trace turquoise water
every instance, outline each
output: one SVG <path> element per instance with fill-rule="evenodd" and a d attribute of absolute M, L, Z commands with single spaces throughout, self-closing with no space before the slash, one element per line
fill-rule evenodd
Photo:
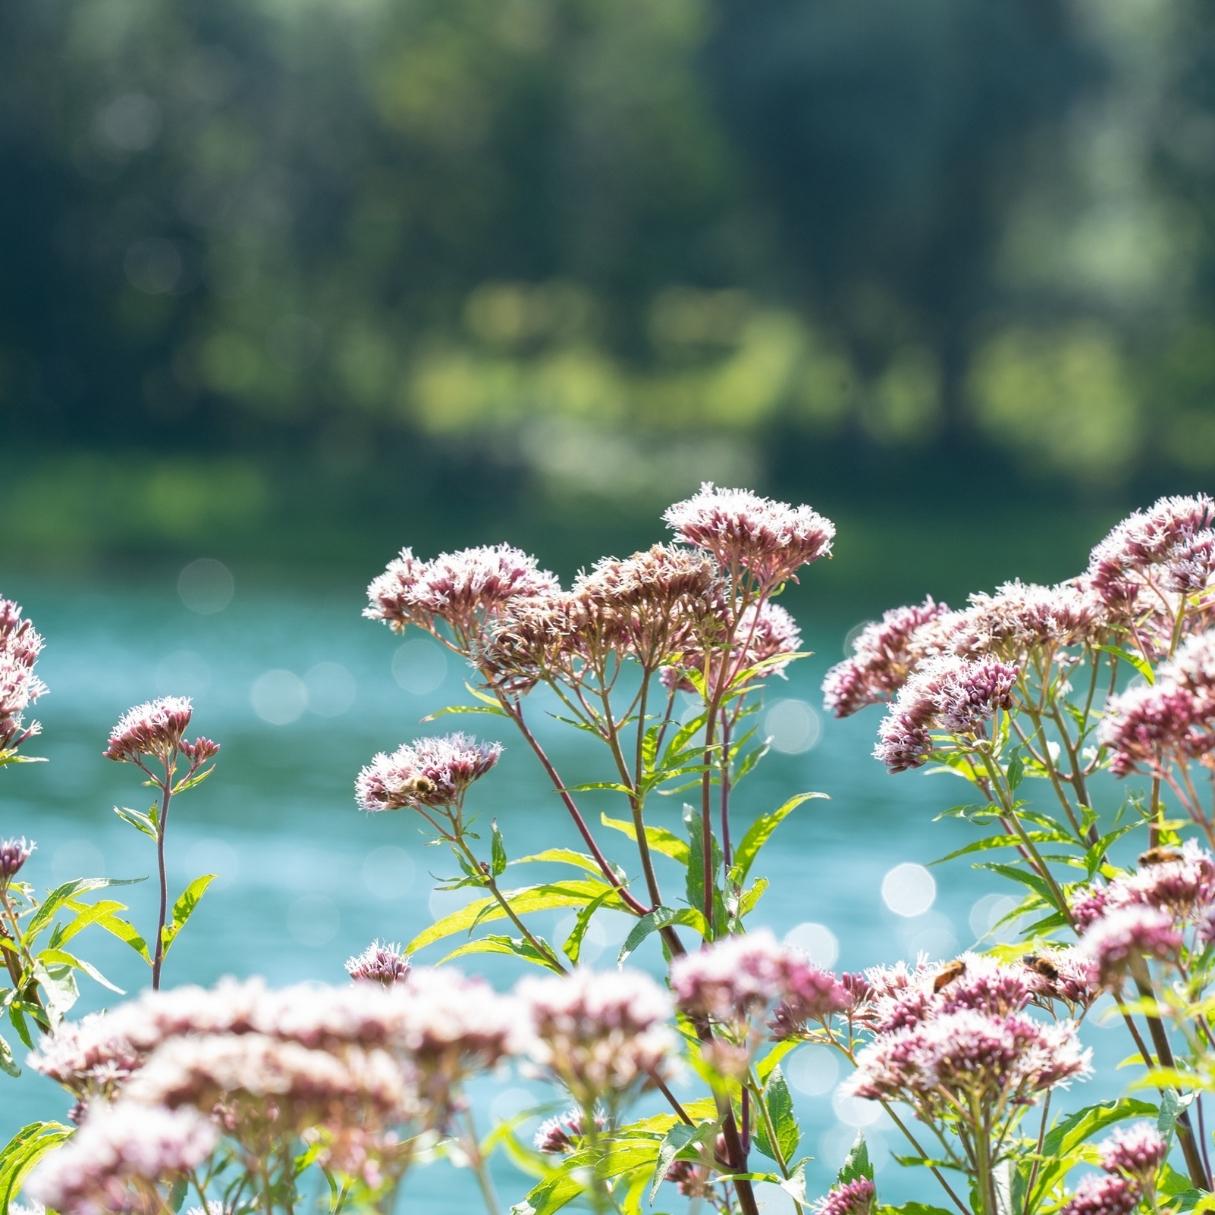
<path fill-rule="evenodd" d="M 112 805 L 147 806 L 134 769 L 100 758 L 108 729 L 126 707 L 155 695 L 179 693 L 195 699 L 194 727 L 224 746 L 214 778 L 175 803 L 169 843 L 170 880 L 176 890 L 200 872 L 219 877 L 166 964 L 169 984 L 259 973 L 275 985 L 306 979 L 344 982 L 343 960 L 376 936 L 405 941 L 468 895 L 434 893 L 431 875 L 454 872 L 450 857 L 427 844 L 408 816 L 361 814 L 352 804 L 352 777 L 373 752 L 451 724 L 500 737 L 508 749 L 499 767 L 473 791 L 469 806 L 485 820 L 496 816 L 514 857 L 548 846 L 580 844 L 555 798 L 504 721 L 476 716 L 420 727 L 420 718 L 446 703 L 466 701 L 462 668 L 428 639 L 401 639 L 360 618 L 360 588 L 248 590 L 240 586 L 222 611 L 191 611 L 173 579 L 133 589 L 20 580 L 0 589 L 22 601 L 48 642 L 39 670 L 52 689 L 37 707 L 46 732 L 29 749 L 51 761 L 0 772 L 0 835 L 27 834 L 40 845 L 25 874 L 42 888 L 81 874 L 128 878 L 155 874 L 151 844 L 112 815 Z M 930 821 L 936 811 L 965 796 L 952 777 L 890 776 L 869 756 L 876 715 L 837 722 L 819 713 L 818 683 L 856 619 L 839 614 L 806 627 L 808 645 L 820 652 L 785 682 L 775 681 L 764 726 L 779 748 L 737 791 L 738 827 L 798 790 L 823 790 L 832 800 L 808 802 L 787 820 L 757 866 L 772 884 L 751 920 L 793 937 L 826 965 L 858 967 L 925 952 L 943 957 L 970 945 L 1008 905 L 1005 894 L 958 861 L 935 871 L 935 890 L 920 868 L 968 839 L 967 827 Z M 787 1069 L 807 1118 L 812 1185 L 825 1186 L 873 1106 L 834 1097 L 836 1075 L 827 1056 L 802 1050 Z M 67 1103 L 58 1089 L 29 1072 L 15 1082 L 0 1077 L 0 1135 L 34 1118 L 63 1116 Z M 478 1210 L 472 1179 L 443 1165 L 412 1174 L 405 1194 L 419 1209 Z M 585 740 L 534 713 L 539 732 L 571 783 L 610 777 Z M 147 971 L 126 948 L 100 934 L 78 940 L 81 952 L 128 992 L 147 984 Z M 514 1075 L 474 1089 L 474 1109 L 482 1128 L 535 1102 L 536 1094 Z M 589 935 L 584 958 L 609 967 L 628 925 L 618 917 Z M 119 890 L 137 924 L 151 932 L 155 914 L 154 881 Z M 885 1192 L 936 1200 L 923 1180 L 883 1162 Z M 505 986 L 521 972 L 509 959 L 467 959 L 464 965 Z M 524 1181 L 503 1163 L 496 1173 L 505 1206 L 523 1195 Z M 183 583 L 187 601 L 212 610 L 227 598 L 222 576 L 214 595 Z M 877 1149 L 905 1150 L 889 1127 L 865 1125 Z M 80 1010 L 103 1006 L 109 995 L 83 979 Z M 654 820 L 677 827 L 679 804 L 655 806 Z M 553 913 L 533 922 L 548 935 L 567 917 Z M 604 845 L 632 872 L 636 862 L 607 838 Z M 592 818 L 612 800 L 587 796 Z M 654 943 L 635 960 L 653 966 Z M 438 961 L 442 945 L 417 960 Z M 791 1209 L 783 1196 L 770 1209 Z"/>

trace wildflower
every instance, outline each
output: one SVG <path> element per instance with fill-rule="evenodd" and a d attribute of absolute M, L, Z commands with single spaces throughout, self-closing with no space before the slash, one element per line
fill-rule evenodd
<path fill-rule="evenodd" d="M 36 848 L 36 844 L 23 837 L 0 841 L 0 888 L 17 875 Z"/>
<path fill-rule="evenodd" d="M 1086 588 L 1073 582 L 1047 586 L 1015 580 L 1002 584 L 994 595 L 972 594 L 967 607 L 950 623 L 949 636 L 953 652 L 970 657 L 989 655 L 1022 665 L 1032 651 L 1096 641 L 1110 628 L 1108 614 L 1101 600 Z"/>
<path fill-rule="evenodd" d="M 647 669 L 704 642 L 705 636 L 719 626 L 718 607 L 722 592 L 719 575 L 710 561 L 699 552 L 658 544 L 625 559 L 605 558 L 577 579 L 571 591 L 581 643 L 593 660 L 611 651 L 633 656 Z"/>
<path fill-rule="evenodd" d="M 22 618 L 22 608 L 14 601 L 0 598 L 0 752 L 14 749 L 41 731 L 38 722 L 25 723 L 25 710 L 49 690 L 44 682 L 35 675 L 34 668 L 45 643 L 29 620 Z"/>
<path fill-rule="evenodd" d="M 1072 1198 L 1061 1210 L 1061 1215 L 1129 1215 L 1137 1209 L 1139 1204 L 1139 1190 L 1130 1182 L 1122 1176 L 1099 1176 L 1093 1175 L 1085 1179 L 1076 1190 Z"/>
<path fill-rule="evenodd" d="M 541 1123 L 537 1129 L 533 1140 L 536 1150 L 546 1154 L 557 1154 L 575 1151 L 586 1134 L 583 1113 L 580 1109 L 570 1109 Z M 595 1115 L 595 1125 L 598 1131 L 604 1130 L 607 1123 L 606 1117 L 597 1111 Z"/>
<path fill-rule="evenodd" d="M 206 1117 L 193 1110 L 173 1111 L 121 1101 L 113 1106 L 97 1105 L 70 1141 L 42 1159 L 24 1185 L 28 1195 L 65 1215 L 109 1215 L 114 1212 L 151 1210 L 146 1197 L 148 1185 L 172 1180 L 204 1162 L 216 1145 L 219 1133 Z"/>
<path fill-rule="evenodd" d="M 580 969 L 558 978 L 523 980 L 516 990 L 528 1013 L 532 1037 L 528 1049 L 535 1064 L 568 1086 L 580 1105 L 587 1106 L 599 1098 L 616 1100 L 631 1090 L 650 1087 L 660 1075 L 668 1071 L 677 1043 L 667 1023 L 673 1012 L 669 996 L 645 975 L 628 971 L 596 973 Z"/>
<path fill-rule="evenodd" d="M 1073 1021 L 1041 1025 L 1022 1014 L 994 1017 L 968 1009 L 936 1016 L 918 1025 L 878 1036 L 860 1053 L 850 1087 L 855 1095 L 871 1099 L 901 1099 L 934 1111 L 941 1102 L 968 1104 L 971 1098 L 987 1102 L 1006 1099 L 1015 1104 L 1031 1101 L 1035 1095 L 1087 1072 L 1089 1054 L 1081 1049 Z"/>
<path fill-rule="evenodd" d="M 704 1198 L 712 1193 L 712 1182 L 708 1169 L 689 1160 L 676 1160 L 671 1163 L 663 1179 L 675 1185 L 683 1196 L 691 1198 Z"/>
<path fill-rule="evenodd" d="M 1181 848 L 1161 856 L 1141 858 L 1140 867 L 1133 873 L 1119 877 L 1110 886 L 1107 898 L 1115 905 L 1135 904 L 1165 910 L 1177 917 L 1190 917 L 1198 914 L 1215 899 L 1215 859 L 1194 840 L 1188 840 Z"/>
<path fill-rule="evenodd" d="M 839 718 L 847 717 L 868 705 L 888 700 L 903 686 L 916 663 L 923 655 L 913 644 L 913 639 L 924 625 L 950 611 L 946 605 L 926 596 L 924 603 L 887 610 L 879 622 L 868 624 L 854 639 L 852 656 L 829 670 L 823 682 L 824 704 Z"/>
<path fill-rule="evenodd" d="M 1085 931 L 1080 943 L 1081 950 L 1091 967 L 1093 981 L 1103 987 L 1116 988 L 1125 974 L 1149 958 L 1164 960 L 1176 958 L 1182 942 L 1171 915 L 1151 907 L 1130 905 L 1112 907 Z"/>
<path fill-rule="evenodd" d="M 970 659 L 942 655 L 926 661 L 907 681 L 892 704 L 879 728 L 879 742 L 873 754 L 893 773 L 920 766 L 932 751 L 932 730 L 943 730 L 955 735 L 979 735 L 996 711 L 1010 707 L 1012 690 L 1019 675 L 1018 669 L 993 658 Z"/>
<path fill-rule="evenodd" d="M 1109 1173 L 1127 1177 L 1147 1190 L 1153 1186 L 1156 1173 L 1167 1157 L 1168 1147 L 1158 1130 L 1150 1122 L 1138 1122 L 1116 1129 L 1100 1146 L 1101 1167 Z"/>
<path fill-rule="evenodd" d="M 821 1199 L 814 1206 L 815 1215 L 870 1215 L 874 1207 L 876 1195 L 875 1185 L 872 1180 L 862 1177 L 834 1187 Z"/>
<path fill-rule="evenodd" d="M 1188 594 L 1205 589 L 1215 568 L 1212 526 L 1215 516 L 1215 501 L 1203 494 L 1190 497 L 1163 497 L 1145 511 L 1137 511 L 1117 525 L 1092 551 L 1086 580 L 1109 606 L 1130 614 L 1141 609 L 1144 591 L 1155 585 L 1175 593 Z"/>
<path fill-rule="evenodd" d="M 491 621 L 474 655 L 474 662 L 491 687 L 516 695 L 525 693 L 546 679 L 562 679 L 571 684 L 576 684 L 589 656 L 583 626 L 583 605 L 569 592 L 556 590 L 551 593 L 519 598 L 509 603 Z"/>
<path fill-rule="evenodd" d="M 795 576 L 798 568 L 830 554 L 835 531 L 834 524 L 807 506 L 792 507 L 740 489 L 719 489 L 705 481 L 697 494 L 668 508 L 663 517 L 672 530 L 685 541 L 708 551 L 728 570 L 745 569 L 762 587 L 771 588 Z"/>
<path fill-rule="evenodd" d="M 515 600 L 555 593 L 560 587 L 554 575 L 539 569 L 536 559 L 516 548 L 503 544 L 495 546 L 481 546 L 441 555 L 428 562 L 417 559 L 407 547 L 368 587 L 369 604 L 363 613 L 367 618 L 384 622 L 397 633 L 412 625 L 434 633 L 440 621 L 447 624 L 460 643 L 466 643 L 479 634 L 485 622 Z"/>
<path fill-rule="evenodd" d="M 446 809 L 460 805 L 469 786 L 492 769 L 502 753 L 501 744 L 478 742 L 463 732 L 445 736 L 420 739 L 400 747 L 392 754 L 378 753 L 356 778 L 356 800 L 363 809 L 373 812 L 406 808 Z"/>
<path fill-rule="evenodd" d="M 179 749 L 192 716 L 192 705 L 189 698 L 169 696 L 133 707 L 122 716 L 111 732 L 104 757 L 120 762 L 139 762 L 142 757 L 158 758 L 166 763 Z"/>
<path fill-rule="evenodd" d="M 833 975 L 818 969 L 799 954 L 779 944 L 767 929 L 726 938 L 706 948 L 677 958 L 672 967 L 672 985 L 682 1010 L 727 1020 L 744 1020 L 774 1003 L 780 1006 L 778 1019 L 783 1036 L 788 1036 L 809 1019 L 820 1019 L 845 1009 L 849 996 Z"/>
<path fill-rule="evenodd" d="M 351 978 L 357 981 L 377 982 L 388 986 L 406 979 L 410 971 L 409 958 L 403 955 L 399 944 L 388 944 L 376 939 L 362 953 L 347 960 L 346 969 Z"/>

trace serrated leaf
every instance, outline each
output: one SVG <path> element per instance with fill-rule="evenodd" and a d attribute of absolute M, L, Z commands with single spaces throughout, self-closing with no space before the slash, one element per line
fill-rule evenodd
<path fill-rule="evenodd" d="M 551 970 L 557 969 L 551 958 L 535 948 L 530 942 L 523 938 L 514 938 L 502 935 L 492 935 L 467 942 L 444 956 L 440 961 L 440 965 L 462 956 L 485 953 L 510 955 Z"/>
<path fill-rule="evenodd" d="M 652 1202 L 672 1163 L 686 1148 L 702 1145 L 707 1134 L 716 1132 L 716 1124 L 712 1123 L 700 1126 L 690 1126 L 682 1122 L 676 1122 L 667 1132 L 659 1146 L 656 1164 L 649 1192 L 649 1201 Z"/>
<path fill-rule="evenodd" d="M 605 882 L 586 879 L 577 879 L 563 882 L 548 883 L 502 892 L 516 914 L 568 907 L 581 907 L 604 894 L 603 904 L 621 909 L 624 905 L 614 888 Z M 492 895 L 472 902 L 429 925 L 406 946 L 405 952 L 412 954 L 433 943 L 460 932 L 470 930 L 479 923 L 506 917 L 505 913 Z"/>
<path fill-rule="evenodd" d="M 689 852 L 688 843 L 667 829 L 647 824 L 644 828 L 645 837 L 651 850 L 667 856 L 683 864 L 687 863 Z M 601 813 L 600 820 L 603 825 L 623 833 L 635 842 L 638 838 L 635 825 L 630 821 L 613 818 Z"/>
<path fill-rule="evenodd" d="M 30 920 L 26 927 L 22 936 L 22 942 L 28 949 L 40 934 L 50 923 L 56 913 L 65 902 L 79 894 L 106 888 L 111 886 L 132 884 L 143 879 L 78 878 L 58 886 L 48 894 Z"/>
<path fill-rule="evenodd" d="M 870 1158 L 866 1141 L 862 1133 L 858 1133 L 842 1166 L 837 1175 L 836 1182 L 837 1186 L 862 1178 L 872 1181 L 874 1177 L 874 1169 Z"/>
<path fill-rule="evenodd" d="M 507 715 L 499 705 L 480 704 L 482 705 L 459 705 L 445 706 L 422 718 L 422 723 L 429 723 L 449 715 L 492 715 L 502 717 Z"/>
<path fill-rule="evenodd" d="M 789 1162 L 793 1157 L 800 1141 L 800 1130 L 794 1112 L 792 1096 L 779 1066 L 772 1069 L 763 1090 L 764 1103 L 776 1137 L 775 1146 L 769 1141 L 766 1127 L 762 1119 L 755 1119 L 754 1132 L 756 1145 L 761 1152 L 774 1160 Z"/>
<path fill-rule="evenodd" d="M 512 867 L 530 863 L 565 863 L 594 874 L 599 875 L 602 871 L 597 861 L 591 855 L 568 848 L 550 848 L 508 862 Z"/>
<path fill-rule="evenodd" d="M 585 1191 L 582 1182 L 564 1171 L 556 1176 L 545 1179 L 539 1183 L 520 1201 L 510 1208 L 510 1215 L 548 1215 L 566 1206 Z"/>
<path fill-rule="evenodd" d="M 582 943 L 594 915 L 605 902 L 615 892 L 608 886 L 603 892 L 580 909 L 577 914 L 574 926 L 562 947 L 563 952 L 572 964 L 578 965 Z"/>
<path fill-rule="evenodd" d="M 177 937 L 196 909 L 216 875 L 206 874 L 193 879 L 173 904 L 171 922 L 164 926 L 162 937 L 165 957 Z"/>
<path fill-rule="evenodd" d="M 498 877 L 507 869 L 508 859 L 504 841 L 496 820 L 491 823 L 491 871 L 494 877 Z"/>
<path fill-rule="evenodd" d="M 790 798 L 775 810 L 760 816 L 752 823 L 735 850 L 731 875 L 733 883 L 740 886 L 745 880 L 753 863 L 761 850 L 781 822 L 797 807 L 809 800 L 829 798 L 826 793 L 806 792 Z"/>
<path fill-rule="evenodd" d="M 114 806 L 113 811 L 119 818 L 151 839 L 156 841 L 157 835 L 156 827 L 149 815 L 131 808 Z"/>
<path fill-rule="evenodd" d="M 0 1035 L 0 1069 L 12 1077 L 17 1077 L 21 1075 L 21 1070 L 15 1059 L 12 1049 L 6 1040 Z"/>
<path fill-rule="evenodd" d="M 22 1127 L 0 1151 L 0 1211 L 8 1211 L 25 1178 L 41 1158 L 48 1152 L 71 1137 L 73 1129 L 57 1122 L 35 1122 Z"/>
<path fill-rule="evenodd" d="M 666 907 L 658 907 L 638 919 L 622 945 L 617 960 L 617 965 L 623 965 L 627 959 L 649 935 L 672 925 L 682 925 L 692 927 L 703 936 L 706 928 L 703 913 L 695 908 L 685 908 L 677 910 Z"/>

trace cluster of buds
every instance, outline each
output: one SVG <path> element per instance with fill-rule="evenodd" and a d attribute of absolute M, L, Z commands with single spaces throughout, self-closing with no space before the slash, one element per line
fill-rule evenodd
<path fill-rule="evenodd" d="M 531 1036 L 528 1052 L 536 1068 L 566 1085 L 581 1108 L 591 1108 L 597 1101 L 618 1102 L 628 1094 L 651 1087 L 669 1071 L 678 1047 L 669 1023 L 674 1010 L 668 994 L 643 973 L 626 971 L 598 974 L 580 968 L 560 977 L 523 980 L 517 990 L 529 1020 Z"/>
<path fill-rule="evenodd" d="M 219 745 L 208 738 L 200 736 L 191 742 L 183 738 L 192 718 L 192 701 L 187 697 L 168 696 L 135 706 L 124 713 L 111 731 L 103 756 L 113 761 L 133 763 L 147 771 L 145 761 L 154 760 L 164 765 L 167 771 L 173 768 L 179 755 L 184 756 L 188 763 L 188 777 L 219 753 Z"/>
<path fill-rule="evenodd" d="M 391 944 L 375 940 L 361 953 L 346 960 L 345 968 L 350 977 L 357 982 L 370 982 L 388 986 L 405 981 L 411 970 L 410 959 L 403 954 L 399 944 Z"/>
<path fill-rule="evenodd" d="M 1141 1202 L 1154 1203 L 1157 1173 L 1168 1157 L 1167 1143 L 1156 1128 L 1149 1123 L 1141 1122 L 1117 1129 L 1100 1145 L 1099 1160 L 1105 1175 L 1095 1174 L 1085 1179 L 1062 1210 L 1063 1215 L 1128 1215 L 1139 1208 Z"/>
<path fill-rule="evenodd" d="M 1215 898 L 1215 858 L 1191 839 L 1179 847 L 1157 847 L 1142 855 L 1138 869 L 1120 875 L 1107 884 L 1094 884 L 1078 892 L 1072 900 L 1071 918 L 1082 935 L 1079 949 L 1089 967 L 1092 982 L 1116 991 L 1128 975 L 1137 980 L 1147 979 L 1147 964 L 1151 961 L 1178 962 L 1190 936 L 1190 951 L 1200 951 L 1211 941 Z"/>
<path fill-rule="evenodd" d="M 968 659 L 944 654 L 928 660 L 916 670 L 901 689 L 882 722 L 874 755 L 893 773 L 922 765 L 934 749 L 933 732 L 944 732 L 956 738 L 972 739 L 984 733 L 994 714 L 1012 705 L 1012 695 L 1020 670 L 995 658 Z"/>
<path fill-rule="evenodd" d="M 588 1137 L 585 1113 L 578 1109 L 569 1109 L 542 1122 L 535 1132 L 533 1142 L 536 1150 L 542 1153 L 556 1155 L 570 1153 L 578 1149 Z M 607 1118 L 601 1111 L 594 1111 L 595 1134 L 601 1132 L 607 1127 Z"/>
<path fill-rule="evenodd" d="M 834 1187 L 821 1199 L 814 1206 L 815 1215 L 871 1215 L 876 1205 L 876 1191 L 873 1181 L 867 1178 L 859 1177 Z"/>
<path fill-rule="evenodd" d="M 560 589 L 555 576 L 539 568 L 535 559 L 517 548 L 505 544 L 494 546 L 481 546 L 441 555 L 429 561 L 419 559 L 406 547 L 369 586 L 365 617 L 385 623 L 397 633 L 412 625 L 442 638 L 463 652 L 485 631 L 486 623 L 517 601 L 553 594 Z M 442 625 L 446 626 L 449 636 L 443 636 Z"/>
<path fill-rule="evenodd" d="M 502 753 L 501 744 L 480 742 L 458 731 L 450 735 L 419 739 L 403 745 L 391 754 L 379 753 L 358 774 L 355 785 L 356 801 L 363 810 L 377 812 L 401 809 L 431 810 L 457 817 L 469 786 L 492 769 Z"/>
<path fill-rule="evenodd" d="M 677 537 L 710 553 L 725 570 L 738 577 L 744 570 L 764 592 L 796 577 L 798 569 L 830 554 L 835 532 L 834 524 L 807 506 L 789 506 L 740 489 L 723 489 L 706 482 L 695 495 L 668 508 L 663 517 Z"/>
<path fill-rule="evenodd" d="M 23 837 L 0 841 L 0 890 L 2 890 L 16 877 L 36 848 L 36 844 Z"/>
<path fill-rule="evenodd" d="M 672 966 L 671 981 L 680 1009 L 692 1015 L 711 1018 L 738 1031 L 744 1039 L 752 1032 L 748 1024 L 770 1008 L 776 1010 L 772 1027 L 777 1037 L 786 1038 L 799 1033 L 808 1022 L 825 1020 L 849 1007 L 849 994 L 833 975 L 814 966 L 803 955 L 779 944 L 767 929 L 726 938 L 706 948 L 678 958 Z"/>
<path fill-rule="evenodd" d="M 11 600 L 0 598 L 0 754 L 14 751 L 24 742 L 40 732 L 38 722 L 25 722 L 25 714 L 31 704 L 48 691 L 47 686 L 35 673 L 35 665 L 45 643 L 30 621 L 22 616 L 22 606 Z"/>

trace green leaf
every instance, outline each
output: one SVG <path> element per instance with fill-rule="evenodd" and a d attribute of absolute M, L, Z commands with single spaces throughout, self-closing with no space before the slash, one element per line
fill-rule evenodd
<path fill-rule="evenodd" d="M 702 1146 L 706 1136 L 711 1133 L 716 1133 L 716 1123 L 710 1123 L 699 1126 L 690 1126 L 682 1122 L 677 1122 L 668 1131 L 660 1144 L 652 1182 L 649 1191 L 649 1199 L 652 1204 L 659 1187 L 665 1178 L 668 1170 L 676 1158 L 688 1148 Z"/>
<path fill-rule="evenodd" d="M 0 1035 L 0 1069 L 12 1077 L 17 1077 L 21 1075 L 21 1070 L 15 1059 L 12 1049 L 6 1040 Z"/>
<path fill-rule="evenodd" d="M 164 956 L 168 955 L 169 950 L 180 932 L 193 914 L 216 875 L 212 874 L 205 874 L 194 879 L 185 889 L 174 903 L 171 923 L 165 925 L 163 932 Z"/>
<path fill-rule="evenodd" d="M 781 1070 L 778 1066 L 773 1068 L 764 1087 L 763 1094 L 765 1105 L 774 1130 L 779 1156 L 768 1138 L 766 1128 L 762 1119 L 757 1119 L 754 1126 L 756 1147 L 766 1155 L 775 1160 L 791 1161 L 800 1141 L 800 1130 L 794 1112 L 792 1097 Z"/>
<path fill-rule="evenodd" d="M 153 840 L 157 840 L 157 829 L 149 815 L 136 810 L 124 807 L 114 806 L 113 811 L 119 818 Z"/>
<path fill-rule="evenodd" d="M 75 895 L 116 885 L 126 885 L 144 879 L 125 880 L 98 878 L 78 878 L 63 884 L 50 892 L 27 924 L 21 942 L 28 948 L 49 924 L 60 907 Z"/>
<path fill-rule="evenodd" d="M 72 967 L 59 963 L 47 963 L 35 958 L 33 974 L 41 989 L 43 1002 L 54 1027 L 75 1004 L 80 996 Z"/>
<path fill-rule="evenodd" d="M 686 876 L 686 895 L 689 905 L 703 910 L 706 898 L 704 861 L 706 844 L 702 831 L 703 825 L 700 809 L 685 805 L 683 813 L 684 821 L 689 830 L 690 850 Z M 716 882 L 721 862 L 720 848 L 712 834 L 707 842 L 709 861 L 709 877 L 714 886 L 712 893 L 716 903 Z"/>
<path fill-rule="evenodd" d="M 171 1210 L 175 1214 L 181 1210 L 188 1192 L 188 1186 L 185 1178 L 179 1178 L 173 1185 L 170 1191 L 168 1202 Z"/>
<path fill-rule="evenodd" d="M 625 906 L 613 887 L 604 882 L 585 879 L 578 879 L 562 882 L 548 883 L 502 892 L 516 914 L 520 914 L 566 907 L 581 907 L 606 893 L 603 904 L 621 909 Z M 472 902 L 429 925 L 406 946 L 405 952 L 411 954 L 431 944 L 460 932 L 470 930 L 479 922 L 504 918 L 505 913 L 492 895 Z"/>
<path fill-rule="evenodd" d="M 1022 782 L 1025 774 L 1025 761 L 1019 752 L 1012 756 L 1006 770 L 1006 779 L 1010 791 L 1015 791 Z"/>
<path fill-rule="evenodd" d="M 658 852 L 686 865 L 689 857 L 689 844 L 671 831 L 661 827 L 646 825 L 643 830 L 651 851 Z M 635 842 L 638 838 L 634 824 L 629 821 L 612 818 L 601 813 L 601 823 L 605 826 L 621 832 Z"/>
<path fill-rule="evenodd" d="M 584 1184 L 565 1171 L 538 1183 L 522 1200 L 510 1207 L 510 1215 L 548 1215 L 564 1207 L 584 1192 Z"/>
<path fill-rule="evenodd" d="M 686 908 L 677 910 L 660 906 L 638 919 L 626 938 L 620 950 L 617 961 L 617 965 L 623 965 L 626 960 L 649 935 L 671 925 L 685 925 L 695 929 L 704 937 L 706 929 L 703 912 L 695 908 Z"/>
<path fill-rule="evenodd" d="M 102 986 L 118 995 L 126 995 L 124 991 L 112 983 L 98 970 L 90 963 L 59 948 L 47 948 L 37 955 L 38 959 L 47 964 L 58 964 L 82 971 Z"/>
<path fill-rule="evenodd" d="M 1126 662 L 1142 676 L 1149 685 L 1155 685 L 1155 673 L 1150 664 L 1140 655 L 1135 654 L 1123 648 L 1111 645 L 1096 645 L 1092 647 L 1094 651 L 1108 654 Z"/>
<path fill-rule="evenodd" d="M 99 927 L 127 945 L 135 952 L 150 966 L 152 959 L 146 942 L 137 929 L 129 922 L 116 915 L 108 915 L 95 921 Z"/>
<path fill-rule="evenodd" d="M 450 952 L 438 964 L 442 964 L 462 956 L 487 953 L 511 955 L 551 970 L 557 969 L 550 957 L 539 951 L 527 939 L 498 935 L 492 935 L 470 941 Z"/>
<path fill-rule="evenodd" d="M 55 925 L 50 938 L 51 946 L 61 947 L 89 926 L 128 909 L 125 905 L 113 900 L 103 900 L 93 904 L 81 902 L 70 898 L 65 904 L 67 908 L 75 913 L 71 918 Z"/>
<path fill-rule="evenodd" d="M 585 871 L 599 875 L 602 871 L 599 865 L 592 856 L 569 848 L 550 848 L 537 853 L 527 855 L 509 862 L 511 866 L 545 862 L 569 864 Z"/>
<path fill-rule="evenodd" d="M 22 1182 L 38 1161 L 48 1152 L 71 1137 L 73 1129 L 57 1122 L 35 1122 L 27 1125 L 17 1132 L 0 1152 L 0 1211 L 8 1211 L 12 1201 L 19 1192 Z"/>
<path fill-rule="evenodd" d="M 200 785 L 210 777 L 215 770 L 215 764 L 201 770 L 192 775 L 185 778 L 173 786 L 172 793 L 177 796 Z"/>
<path fill-rule="evenodd" d="M 571 963 L 577 964 L 580 956 L 581 946 L 593 916 L 609 897 L 615 893 L 612 887 L 606 887 L 603 892 L 581 908 L 577 914 L 575 925 L 563 945 L 562 950 Z"/>
<path fill-rule="evenodd" d="M 496 704 L 483 704 L 474 706 L 462 705 L 445 706 L 422 718 L 422 723 L 429 723 L 448 715 L 461 715 L 472 714 L 493 715 L 501 717 L 506 716 L 504 710 Z"/>
<path fill-rule="evenodd" d="M 868 1151 L 867 1144 L 862 1133 L 858 1134 L 836 1178 L 836 1185 L 842 1185 L 860 1178 L 874 1180 L 874 1170 Z"/>
<path fill-rule="evenodd" d="M 1155 1107 L 1145 1102 L 1129 1098 L 1122 1098 L 1112 1101 L 1091 1105 L 1060 1120 L 1044 1138 L 1041 1166 L 1030 1202 L 1034 1205 L 1051 1192 L 1054 1187 L 1081 1158 L 1078 1150 L 1089 1140 L 1114 1123 L 1130 1117 L 1155 1116 L 1157 1112 Z"/>
<path fill-rule="evenodd" d="M 760 851 L 782 821 L 795 809 L 806 801 L 828 797 L 826 793 L 810 792 L 793 796 L 775 810 L 761 816 L 751 825 L 736 849 L 731 874 L 734 884 L 742 884 Z"/>
<path fill-rule="evenodd" d="M 493 876 L 497 877 L 504 873 L 508 864 L 508 859 L 504 841 L 496 820 L 491 823 L 491 871 Z"/>

